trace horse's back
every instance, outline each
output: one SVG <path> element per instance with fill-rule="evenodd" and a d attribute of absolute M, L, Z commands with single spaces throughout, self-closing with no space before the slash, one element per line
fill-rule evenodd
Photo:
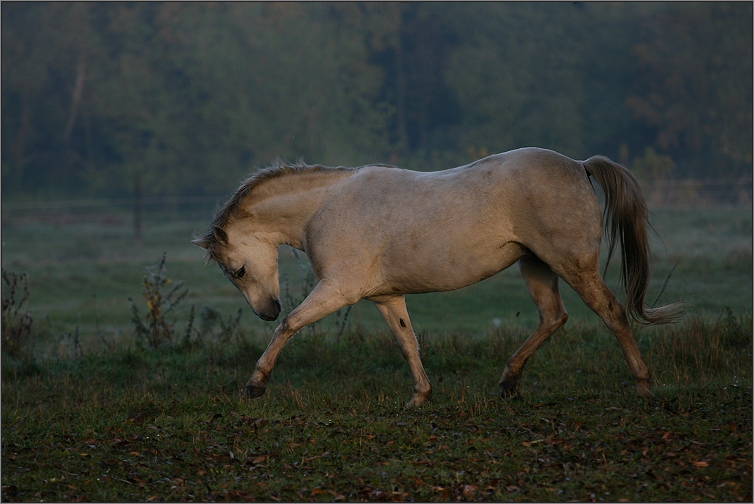
<path fill-rule="evenodd" d="M 535 148 L 523 148 L 489 156 L 464 166 L 433 172 L 420 172 L 385 166 L 367 166 L 358 170 L 344 182 L 343 192 L 335 196 L 350 199 L 361 209 L 360 218 L 386 220 L 399 219 L 405 226 L 415 222 L 416 226 L 446 225 L 451 224 L 468 227 L 478 223 L 485 226 L 499 225 L 511 230 L 504 222 L 506 215 L 518 220 L 532 218 L 553 220 L 552 214 L 597 202 L 582 163 L 550 150 Z M 571 209 L 578 213 L 578 208 Z"/>
<path fill-rule="evenodd" d="M 357 185 L 386 183 L 391 184 L 398 184 L 408 190 L 430 191 L 435 192 L 440 190 L 465 189 L 472 187 L 485 187 L 492 183 L 514 182 L 527 180 L 537 184 L 548 182 L 585 180 L 586 173 L 582 163 L 554 151 L 538 148 L 528 147 L 491 155 L 466 165 L 444 170 L 425 172 L 421 172 L 383 165 L 367 165 L 356 170 L 350 182 Z M 379 187 L 373 184 L 372 188 Z"/>
<path fill-rule="evenodd" d="M 352 272 L 361 269 L 373 285 L 381 288 L 400 285 L 404 293 L 454 289 L 479 281 L 507 267 L 526 253 L 549 256 L 553 247 L 569 247 L 574 240 L 586 240 L 590 248 L 599 247 L 600 217 L 595 195 L 581 163 L 551 151 L 527 148 L 494 155 L 464 166 L 436 172 L 419 172 L 377 165 L 362 167 L 336 183 L 309 226 L 310 255 L 318 267 L 348 268 Z"/>

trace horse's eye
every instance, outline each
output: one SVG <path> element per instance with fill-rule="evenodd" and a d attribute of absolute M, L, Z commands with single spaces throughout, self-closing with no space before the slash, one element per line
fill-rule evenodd
<path fill-rule="evenodd" d="M 243 266 L 238 270 L 236 271 L 234 275 L 235 277 L 240 279 L 241 278 L 245 275 L 245 266 Z"/>

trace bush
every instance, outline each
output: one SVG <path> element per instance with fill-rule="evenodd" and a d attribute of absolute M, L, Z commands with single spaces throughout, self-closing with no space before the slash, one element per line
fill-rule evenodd
<path fill-rule="evenodd" d="M 1 348 L 3 353 L 15 357 L 31 356 L 32 344 L 32 328 L 33 320 L 29 308 L 28 278 L 26 273 L 18 274 L 2 269 L 3 288 L 2 309 L 2 335 Z"/>
<path fill-rule="evenodd" d="M 146 341 L 149 347 L 156 348 L 166 343 L 172 342 L 175 329 L 175 319 L 168 318 L 171 313 L 188 293 L 188 288 L 184 286 L 183 282 L 175 282 L 167 276 L 165 264 L 167 254 L 163 254 L 162 258 L 156 266 L 144 268 L 146 273 L 143 283 L 143 296 L 146 301 L 147 311 L 146 316 L 142 317 L 133 299 L 129 298 L 132 310 L 132 320 L 137 336 Z M 172 288 L 167 288 L 172 284 Z"/>

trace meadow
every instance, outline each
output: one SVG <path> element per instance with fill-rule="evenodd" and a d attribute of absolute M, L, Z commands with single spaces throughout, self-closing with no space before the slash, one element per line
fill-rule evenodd
<path fill-rule="evenodd" d="M 276 324 L 255 319 L 242 297 L 214 265 L 203 265 L 202 251 L 188 242 L 209 223 L 209 212 L 163 211 L 145 217 L 142 244 L 136 246 L 127 213 L 26 216 L 3 211 L 2 270 L 27 274 L 29 338 L 16 352 L 2 352 L 2 498 L 8 501 L 479 501 L 752 501 L 752 208 L 659 209 L 653 213 L 655 265 L 649 300 L 688 302 L 687 316 L 679 326 L 636 327 L 636 339 L 655 381 L 654 398 L 637 399 L 626 363 L 615 340 L 567 286 L 560 285 L 571 319 L 528 363 L 521 382 L 521 399 L 502 400 L 495 394 L 504 362 L 533 329 L 538 314 L 515 267 L 476 285 L 458 291 L 408 297 L 407 302 L 434 392 L 431 404 L 415 410 L 403 407 L 411 392 L 411 375 L 377 310 L 364 301 L 301 332 L 284 348 L 265 395 L 254 401 L 242 400 L 241 391 Z M 165 253 L 166 279 L 163 294 L 182 284 L 186 293 L 166 319 L 172 331 L 170 340 L 154 348 L 138 334 L 132 307 L 146 321 L 145 279 Z M 284 313 L 300 300 L 313 283 L 305 256 L 280 248 L 280 272 Z M 617 290 L 617 268 L 609 268 L 607 282 Z"/>

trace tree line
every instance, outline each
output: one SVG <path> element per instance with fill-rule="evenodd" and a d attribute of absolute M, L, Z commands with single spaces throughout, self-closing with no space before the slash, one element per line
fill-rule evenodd
<path fill-rule="evenodd" d="M 601 152 L 633 168 L 643 177 L 752 179 L 752 6 L 751 2 L 665 3 L 322 3 L 2 2 L 2 187 L 3 197 L 124 196 L 138 186 L 147 195 L 191 195 L 226 194 L 243 177 L 278 158 L 334 165 L 386 162 L 424 171 L 449 168 L 495 152 L 531 145 L 554 149 L 580 160 Z"/>

